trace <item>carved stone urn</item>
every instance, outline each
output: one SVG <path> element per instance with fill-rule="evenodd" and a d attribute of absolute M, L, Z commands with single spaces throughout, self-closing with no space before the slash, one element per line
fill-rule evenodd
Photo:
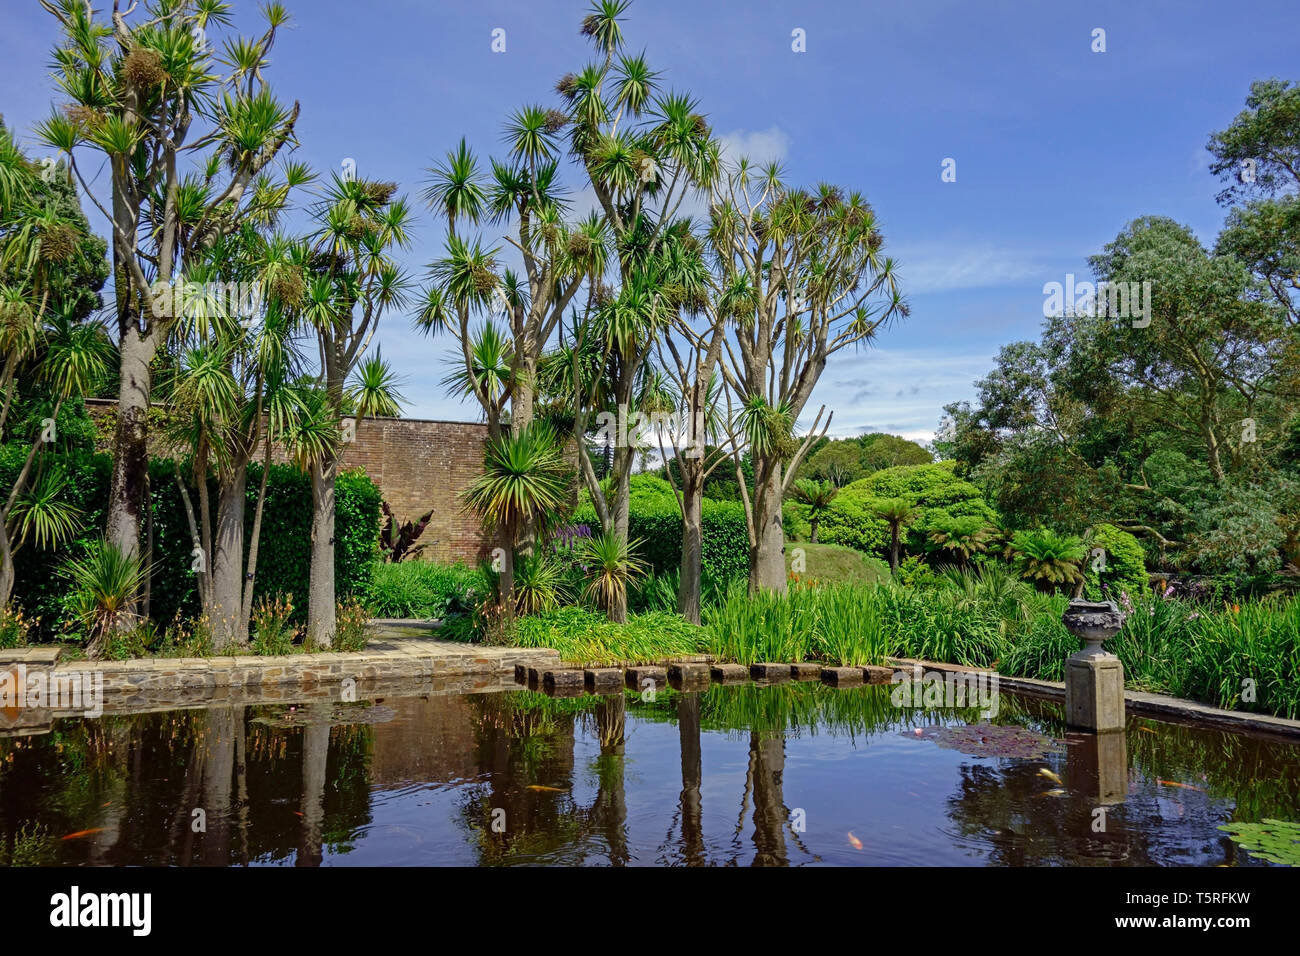
<path fill-rule="evenodd" d="M 1084 641 L 1084 647 L 1067 658 L 1065 671 L 1066 722 L 1072 727 L 1094 732 L 1123 731 L 1125 722 L 1124 687 L 1123 667 L 1118 657 L 1104 650 L 1103 642 L 1118 633 L 1124 623 L 1124 616 L 1114 602 L 1093 602 L 1075 599 L 1071 601 L 1063 616 L 1063 624 L 1070 633 Z"/>

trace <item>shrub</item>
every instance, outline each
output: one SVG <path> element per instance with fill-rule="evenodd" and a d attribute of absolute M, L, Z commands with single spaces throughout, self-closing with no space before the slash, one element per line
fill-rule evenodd
<path fill-rule="evenodd" d="M 1136 537 L 1110 524 L 1100 524 L 1092 529 L 1085 542 L 1090 550 L 1104 549 L 1104 570 L 1094 570 L 1094 564 L 1099 564 L 1090 557 L 1085 568 L 1085 593 L 1090 600 L 1116 599 L 1125 592 L 1135 599 L 1148 593 L 1148 577 L 1144 561 L 1145 553 Z"/>
<path fill-rule="evenodd" d="M 705 499 L 702 504 L 702 570 L 717 582 L 748 574 L 748 533 L 743 504 L 739 502 L 722 502 Z M 674 498 L 649 500 L 644 498 L 632 500 L 629 518 L 629 538 L 642 540 L 639 556 L 657 575 L 680 569 L 681 555 L 682 518 Z M 591 504 L 584 504 L 574 514 L 573 523 L 598 528 L 599 524 Z"/>
<path fill-rule="evenodd" d="M 27 619 L 20 608 L 6 606 L 0 608 L 0 649 L 9 649 L 27 645 L 29 634 L 33 628 L 32 622 Z"/>
<path fill-rule="evenodd" d="M 364 607 L 359 600 L 354 598 L 337 604 L 336 626 L 330 648 L 335 651 L 352 652 L 364 650 L 367 643 L 366 625 L 368 616 Z"/>
<path fill-rule="evenodd" d="M 14 599 L 30 618 L 40 620 L 31 638 L 47 640 L 75 622 L 65 607 L 67 581 L 59 572 L 64 559 L 86 557 L 104 528 L 111 464 L 109 455 L 77 451 L 57 455 L 68 478 L 66 497 L 82 513 L 80 535 L 57 551 L 43 551 L 31 543 L 16 554 Z M 289 465 L 271 465 L 259 549 L 255 597 L 307 593 L 310 561 L 311 494 L 309 477 Z M 154 458 L 148 466 L 153 538 L 150 613 L 152 620 L 163 622 L 198 614 L 197 588 L 191 566 L 192 545 L 172 461 Z M 361 471 L 348 471 L 338 477 L 336 508 L 336 593 L 341 597 L 366 593 L 377 553 L 381 497 L 377 486 Z M 0 488 L 13 485 L 26 448 L 11 442 L 0 446 Z M 250 533 L 261 470 L 258 464 L 249 468 L 246 529 Z M 296 618 L 300 621 L 306 611 L 297 609 Z"/>
<path fill-rule="evenodd" d="M 884 469 L 844 487 L 822 520 L 818 540 L 844 545 L 878 555 L 884 555 L 889 544 L 889 525 L 875 514 L 875 506 L 880 499 L 901 499 L 916 508 L 916 517 L 903 536 L 904 550 L 916 554 L 926 551 L 928 533 L 936 523 L 947 523 L 954 519 L 979 517 L 991 523 L 996 515 L 976 486 L 955 476 L 952 461 Z"/>
<path fill-rule="evenodd" d="M 663 661 L 666 657 L 699 654 L 703 635 L 701 628 L 689 624 L 676 614 L 657 612 L 629 616 L 627 624 L 615 624 L 602 615 L 582 607 L 571 606 L 517 619 L 512 642 L 521 647 L 556 649 L 564 661 L 592 665 L 626 663 L 630 664 Z"/>
<path fill-rule="evenodd" d="M 298 629 L 290 623 L 294 610 L 292 596 L 277 595 L 273 597 L 263 596 L 254 606 L 251 616 L 252 637 L 251 648 L 255 654 L 272 656 L 292 653 Z"/>
<path fill-rule="evenodd" d="M 410 561 L 394 564 L 388 563 L 376 565 L 364 597 L 365 604 L 372 616 L 382 618 L 443 619 L 449 614 L 470 610 L 491 590 L 486 574 L 480 569 L 460 564 L 444 565 L 428 561 Z"/>

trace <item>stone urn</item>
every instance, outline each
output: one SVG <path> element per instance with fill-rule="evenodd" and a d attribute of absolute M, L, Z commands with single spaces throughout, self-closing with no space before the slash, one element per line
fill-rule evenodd
<path fill-rule="evenodd" d="M 1097 602 L 1076 599 L 1071 601 L 1062 618 L 1065 628 L 1073 635 L 1084 640 L 1084 648 L 1072 657 L 1093 657 L 1107 654 L 1102 645 L 1104 641 L 1116 635 L 1122 627 L 1125 617 L 1113 601 Z"/>
<path fill-rule="evenodd" d="M 1062 619 L 1067 631 L 1085 641 L 1085 646 L 1065 661 L 1065 698 L 1067 723 L 1072 727 L 1095 732 L 1122 731 L 1125 723 L 1124 688 L 1123 668 L 1119 658 L 1103 649 L 1103 642 L 1118 633 L 1124 623 L 1124 616 L 1113 602 L 1093 602 L 1075 599 L 1071 601 Z"/>

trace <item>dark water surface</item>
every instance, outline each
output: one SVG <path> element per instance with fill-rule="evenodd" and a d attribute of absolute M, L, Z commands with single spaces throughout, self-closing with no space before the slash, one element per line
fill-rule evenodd
<path fill-rule="evenodd" d="M 646 865 L 1263 865 L 1216 828 L 1225 821 L 1300 818 L 1300 747 L 1138 719 L 1108 741 L 1065 733 L 1057 706 L 1004 694 L 994 723 L 1023 733 L 990 732 L 974 710 L 916 710 L 893 707 L 888 686 L 841 689 L 802 685 L 721 687 L 693 693 L 554 699 L 530 691 L 371 700 L 353 704 L 257 705 L 56 722 L 51 733 L 0 740 L 0 864 L 133 865 L 286 865 L 585 864 Z"/>

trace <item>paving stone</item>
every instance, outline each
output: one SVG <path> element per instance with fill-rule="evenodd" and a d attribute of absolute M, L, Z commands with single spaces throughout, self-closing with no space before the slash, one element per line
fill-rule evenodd
<path fill-rule="evenodd" d="M 774 682 L 785 681 L 791 679 L 791 665 L 787 663 L 764 662 L 752 664 L 750 668 L 750 675 L 755 680 Z"/>
<path fill-rule="evenodd" d="M 625 681 L 627 687 L 636 690 L 647 690 L 647 681 L 652 681 L 655 689 L 661 689 L 667 685 L 667 673 L 664 667 L 656 665 L 645 665 L 626 668 Z"/>
<path fill-rule="evenodd" d="M 818 663 L 813 663 L 801 662 L 790 665 L 791 678 L 797 681 L 819 680 L 821 675 L 822 665 Z"/>
<path fill-rule="evenodd" d="M 821 680 L 828 685 L 839 687 L 861 685 L 864 680 L 863 668 L 858 667 L 824 667 L 821 672 Z"/>
<path fill-rule="evenodd" d="M 743 665 L 732 663 L 713 664 L 710 670 L 712 681 L 725 684 L 746 682 L 750 679 L 749 668 Z"/>

